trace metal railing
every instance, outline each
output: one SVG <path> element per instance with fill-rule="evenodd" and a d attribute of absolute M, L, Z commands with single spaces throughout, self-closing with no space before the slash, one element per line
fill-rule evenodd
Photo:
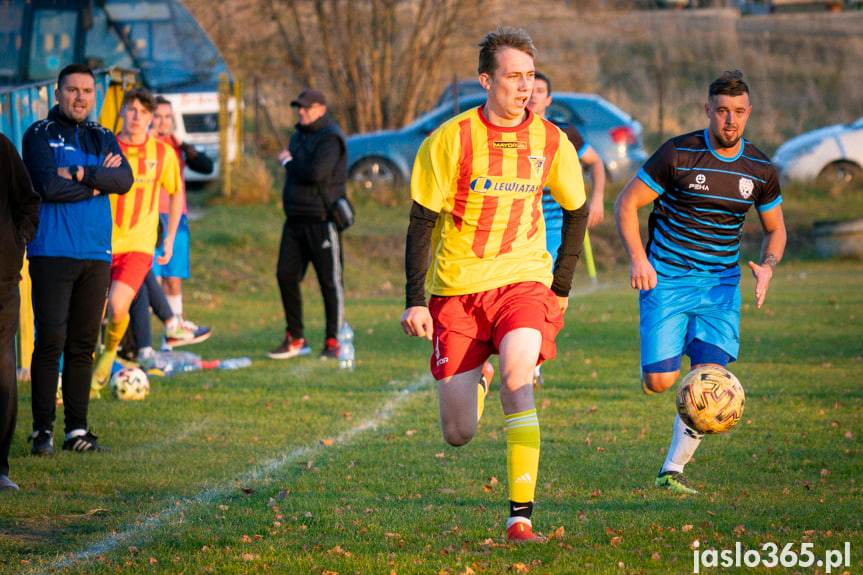
<path fill-rule="evenodd" d="M 0 87 L 0 131 L 5 135 L 20 149 L 22 139 L 25 131 L 35 122 L 45 118 L 56 102 L 55 93 L 57 85 L 56 79 L 47 81 L 9 87 Z M 97 121 L 113 131 L 118 127 L 119 109 L 124 91 L 138 83 L 138 74 L 136 70 L 112 67 L 94 71 L 96 82 L 96 103 L 90 117 L 92 121 Z"/>

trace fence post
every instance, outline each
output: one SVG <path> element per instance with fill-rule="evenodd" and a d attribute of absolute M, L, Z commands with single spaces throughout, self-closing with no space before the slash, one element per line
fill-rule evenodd
<path fill-rule="evenodd" d="M 220 145 L 220 159 L 222 186 L 222 194 L 228 198 L 232 195 L 231 184 L 231 164 L 228 151 L 229 133 L 228 127 L 229 123 L 228 104 L 231 94 L 227 73 L 221 73 L 219 80 L 219 123 Z"/>

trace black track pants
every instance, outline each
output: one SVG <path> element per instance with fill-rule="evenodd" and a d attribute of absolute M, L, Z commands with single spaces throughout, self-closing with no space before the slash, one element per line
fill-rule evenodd
<path fill-rule="evenodd" d="M 328 222 L 312 223 L 294 223 L 286 221 L 283 228 L 277 267 L 277 277 L 286 319 L 286 330 L 295 338 L 304 337 L 302 302 L 300 285 L 311 262 L 315 269 L 324 303 L 326 319 L 326 338 L 336 338 L 340 326 L 344 317 L 344 293 L 342 271 L 343 258 L 342 253 L 341 236 L 333 224 Z"/>

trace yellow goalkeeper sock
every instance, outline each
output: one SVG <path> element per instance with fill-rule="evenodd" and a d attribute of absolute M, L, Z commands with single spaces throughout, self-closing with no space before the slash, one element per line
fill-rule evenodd
<path fill-rule="evenodd" d="M 507 433 L 507 465 L 509 488 L 509 500 L 517 502 L 529 502 L 534 499 L 540 450 L 540 430 L 536 410 L 533 409 L 525 412 L 517 413 L 506 416 Z"/>
<path fill-rule="evenodd" d="M 115 352 L 127 329 L 130 321 L 130 316 L 128 313 L 125 317 L 116 323 L 111 320 L 109 320 L 106 331 L 104 344 L 106 353 L 111 353 Z"/>

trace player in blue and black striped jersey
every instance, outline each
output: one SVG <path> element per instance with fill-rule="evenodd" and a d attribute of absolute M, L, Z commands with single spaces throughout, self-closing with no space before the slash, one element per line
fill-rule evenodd
<path fill-rule="evenodd" d="M 707 129 L 675 137 L 665 142 L 624 189 L 614 205 L 618 231 L 631 262 L 631 286 L 640 291 L 641 370 L 643 390 L 649 394 L 668 390 L 679 377 L 683 354 L 689 355 L 691 370 L 704 365 L 726 366 L 738 357 L 741 295 L 738 259 L 745 215 L 754 205 L 764 232 L 760 263 L 747 262 L 756 280 L 755 298 L 758 309 L 763 305 L 774 269 L 782 257 L 787 239 L 781 206 L 782 198 L 777 174 L 768 157 L 741 136 L 751 112 L 749 90 L 739 70 L 725 73 L 711 83 L 705 109 L 709 122 Z M 654 484 L 683 493 L 697 493 L 686 482 L 682 472 L 703 437 L 683 424 L 679 417 L 675 418 L 671 447 Z M 646 248 L 641 243 L 637 210 L 653 202 L 648 225 L 649 236 Z"/>

